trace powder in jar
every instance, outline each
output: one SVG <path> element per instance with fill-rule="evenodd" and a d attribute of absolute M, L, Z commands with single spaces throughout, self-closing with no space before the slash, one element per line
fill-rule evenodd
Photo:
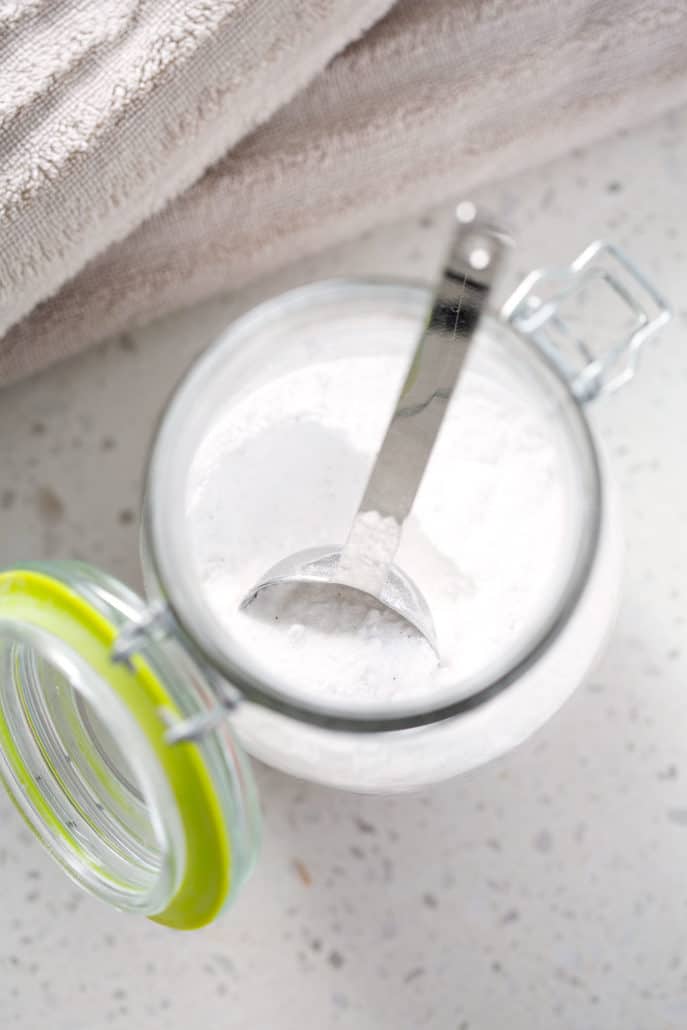
<path fill-rule="evenodd" d="M 408 359 L 393 350 L 394 321 L 382 318 L 364 328 L 375 337 L 375 350 L 321 361 L 306 329 L 295 350 L 291 366 L 270 380 L 246 390 L 217 417 L 199 445 L 188 480 L 186 508 L 192 554 L 205 602 L 234 645 L 300 697 L 340 697 L 362 706 L 396 699 L 411 700 L 468 684 L 517 644 L 550 604 L 556 565 L 565 540 L 565 492 L 549 433 L 547 412 L 470 363 L 448 412 L 412 514 L 404 529 L 396 561 L 423 592 L 433 616 L 442 661 L 406 622 L 357 593 L 324 585 L 275 586 L 265 591 L 244 611 L 240 600 L 274 563 L 306 547 L 344 544 L 403 379 Z"/>

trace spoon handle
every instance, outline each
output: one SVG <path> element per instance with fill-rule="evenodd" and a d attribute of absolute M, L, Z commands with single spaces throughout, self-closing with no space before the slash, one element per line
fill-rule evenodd
<path fill-rule="evenodd" d="M 375 512 L 402 525 L 411 509 L 428 463 L 445 414 L 453 394 L 508 241 L 506 236 L 480 217 L 472 203 L 464 202 L 457 206 L 455 230 L 425 331 L 418 344 L 391 420 L 371 473 L 358 513 L 358 518 L 368 512 Z"/>

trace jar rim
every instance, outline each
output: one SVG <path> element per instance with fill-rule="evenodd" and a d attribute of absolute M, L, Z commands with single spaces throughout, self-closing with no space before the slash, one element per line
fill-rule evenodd
<path fill-rule="evenodd" d="M 328 705 L 313 699 L 298 699 L 271 685 L 235 661 L 211 633 L 178 576 L 177 564 L 166 547 L 162 505 L 157 503 L 168 457 L 174 453 L 174 440 L 189 397 L 196 395 L 203 380 L 221 363 L 223 354 L 239 333 L 245 333 L 273 310 L 298 310 L 312 301 L 343 291 L 379 290 L 414 296 L 427 303 L 431 295 L 429 286 L 416 280 L 387 277 L 341 277 L 310 283 L 269 299 L 233 321 L 211 346 L 199 355 L 178 384 L 159 421 L 149 455 L 146 476 L 146 499 L 142 528 L 147 567 L 183 633 L 202 657 L 249 701 L 310 725 L 346 732 L 375 733 L 404 730 L 437 723 L 463 715 L 486 704 L 513 684 L 549 650 L 574 612 L 588 582 L 596 558 L 602 525 L 603 483 L 596 444 L 581 405 L 559 367 L 529 338 L 511 324 L 505 326 L 498 311 L 488 311 L 484 316 L 516 335 L 533 359 L 553 376 L 570 400 L 570 412 L 588 458 L 592 495 L 584 541 L 565 587 L 543 627 L 507 670 L 469 694 L 432 704 L 412 704 L 392 710 L 361 710 Z"/>

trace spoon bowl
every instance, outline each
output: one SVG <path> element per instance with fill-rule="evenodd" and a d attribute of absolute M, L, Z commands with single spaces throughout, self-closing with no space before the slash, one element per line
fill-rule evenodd
<path fill-rule="evenodd" d="M 273 566 L 242 601 L 241 608 L 246 609 L 263 590 L 277 585 L 310 583 L 327 584 L 356 592 L 374 600 L 391 610 L 420 633 L 438 655 L 436 633 L 430 609 L 422 593 L 409 576 L 393 563 L 385 569 L 385 577 L 381 586 L 375 589 L 365 589 L 346 575 L 345 564 L 342 560 L 345 552 L 342 548 L 322 546 L 303 550 L 287 557 Z"/>

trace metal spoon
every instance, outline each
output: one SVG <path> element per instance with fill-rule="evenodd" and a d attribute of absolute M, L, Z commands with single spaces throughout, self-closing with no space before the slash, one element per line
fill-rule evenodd
<path fill-rule="evenodd" d="M 362 592 L 399 615 L 421 633 L 436 652 L 437 642 L 433 619 L 425 598 L 409 576 L 394 563 L 404 524 L 409 515 L 498 268 L 507 240 L 505 235 L 479 217 L 472 203 L 462 202 L 456 209 L 454 235 L 424 334 L 419 342 L 345 546 L 314 547 L 287 557 L 268 570 L 242 601 L 241 608 L 247 607 L 263 590 L 278 584 L 327 583 Z"/>

